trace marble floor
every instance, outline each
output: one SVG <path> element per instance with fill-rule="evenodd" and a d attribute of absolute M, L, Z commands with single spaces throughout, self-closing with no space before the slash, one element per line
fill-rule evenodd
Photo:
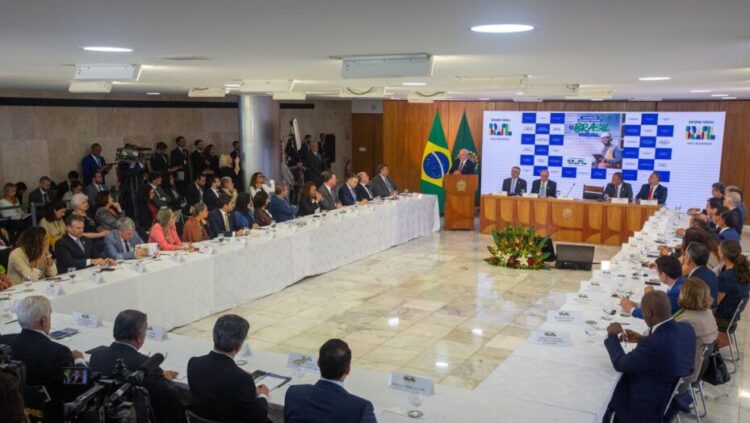
<path fill-rule="evenodd" d="M 322 343 L 333 337 L 344 339 L 353 350 L 353 366 L 384 372 L 400 371 L 433 377 L 434 382 L 472 390 L 480 383 L 528 337 L 530 331 L 544 322 L 547 309 L 559 309 L 565 293 L 578 291 L 581 280 L 590 277 L 588 272 L 559 270 L 521 271 L 497 268 L 482 262 L 492 237 L 474 232 L 440 232 L 394 248 L 325 274 L 308 278 L 280 292 L 176 329 L 176 333 L 210 340 L 213 323 L 223 313 L 233 313 L 245 316 L 251 323 L 250 344 L 252 348 L 286 354 L 291 351 L 314 354 Z M 727 422 L 750 421 L 750 370 L 745 374 L 741 362 L 731 384 L 709 388 L 709 415 L 703 422 Z M 618 251 L 619 247 L 597 246 L 595 261 L 606 260 Z M 738 337 L 745 352 L 750 345 L 744 345 L 746 327 L 743 323 L 738 331 Z"/>

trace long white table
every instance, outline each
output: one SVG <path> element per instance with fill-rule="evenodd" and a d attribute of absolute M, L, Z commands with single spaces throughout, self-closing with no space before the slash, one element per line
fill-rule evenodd
<path fill-rule="evenodd" d="M 127 308 L 135 308 L 147 313 L 152 324 L 170 329 L 190 323 L 215 313 L 276 292 L 308 276 L 324 273 L 440 229 L 440 220 L 436 195 L 413 194 L 393 200 L 372 203 L 366 206 L 348 207 L 317 217 L 311 216 L 277 225 L 271 229 L 252 231 L 250 236 L 204 243 L 214 247 L 216 254 L 192 253 L 178 254 L 185 262 L 175 261 L 175 254 L 164 254 L 157 259 L 142 260 L 146 273 L 135 271 L 130 262 L 124 262 L 111 272 L 101 272 L 104 283 L 94 285 L 89 278 L 96 269 L 92 268 L 75 272 L 75 281 L 70 281 L 68 275 L 60 275 L 64 280 L 56 283 L 62 287 L 64 295 L 52 296 L 44 293 L 45 283 L 33 283 L 29 293 L 20 285 L 2 294 L 12 294 L 14 301 L 26 295 L 41 294 L 49 297 L 56 312 L 69 313 L 77 311 L 95 314 L 106 320 L 114 320 L 118 312 Z"/>

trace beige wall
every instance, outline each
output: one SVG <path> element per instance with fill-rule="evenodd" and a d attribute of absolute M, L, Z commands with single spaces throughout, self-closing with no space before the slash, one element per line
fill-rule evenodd
<path fill-rule="evenodd" d="M 48 175 L 56 181 L 62 181 L 69 170 L 74 169 L 80 170 L 81 159 L 87 154 L 91 143 L 97 142 L 103 145 L 105 159 L 111 162 L 114 158 L 115 149 L 128 142 L 153 148 L 158 141 L 165 141 L 172 149 L 176 135 L 184 135 L 189 143 L 198 138 L 204 139 L 204 144 L 214 143 L 216 153 L 231 151 L 231 142 L 239 137 L 237 109 L 151 108 L 0 106 L 0 179 L 1 183 L 23 181 L 31 188 L 36 187 L 39 176 Z M 109 176 L 107 182 L 112 185 L 116 178 Z"/>
<path fill-rule="evenodd" d="M 296 117 L 302 137 L 309 133 L 314 139 L 318 139 L 318 135 L 322 132 L 327 134 L 331 133 L 336 135 L 336 161 L 332 165 L 332 169 L 340 179 L 344 176 L 345 160 L 351 160 L 352 155 L 351 148 L 352 102 L 347 100 L 328 100 L 324 101 L 305 101 L 315 105 L 314 109 L 280 109 L 280 134 L 285 138 L 289 131 L 288 122 Z"/>

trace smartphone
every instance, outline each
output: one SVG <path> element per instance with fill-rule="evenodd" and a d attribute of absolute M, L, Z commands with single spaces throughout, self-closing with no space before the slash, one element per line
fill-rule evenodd
<path fill-rule="evenodd" d="M 77 334 L 78 330 L 74 328 L 65 328 L 63 329 L 51 332 L 49 335 L 50 338 L 55 340 L 60 339 Z"/>

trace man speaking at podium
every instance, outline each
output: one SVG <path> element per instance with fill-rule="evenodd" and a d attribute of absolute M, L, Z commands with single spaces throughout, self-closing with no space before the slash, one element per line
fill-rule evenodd
<path fill-rule="evenodd" d="M 631 185 L 623 182 L 623 177 L 621 172 L 615 172 L 612 176 L 611 181 L 606 187 L 604 191 L 604 195 L 608 198 L 627 198 L 629 203 L 632 202 L 633 194 Z"/>
<path fill-rule="evenodd" d="M 451 167 L 449 172 L 454 175 L 459 174 L 470 175 L 475 173 L 476 164 L 469 158 L 469 151 L 466 149 L 461 149 L 458 156 L 458 160 L 454 161 Z"/>

